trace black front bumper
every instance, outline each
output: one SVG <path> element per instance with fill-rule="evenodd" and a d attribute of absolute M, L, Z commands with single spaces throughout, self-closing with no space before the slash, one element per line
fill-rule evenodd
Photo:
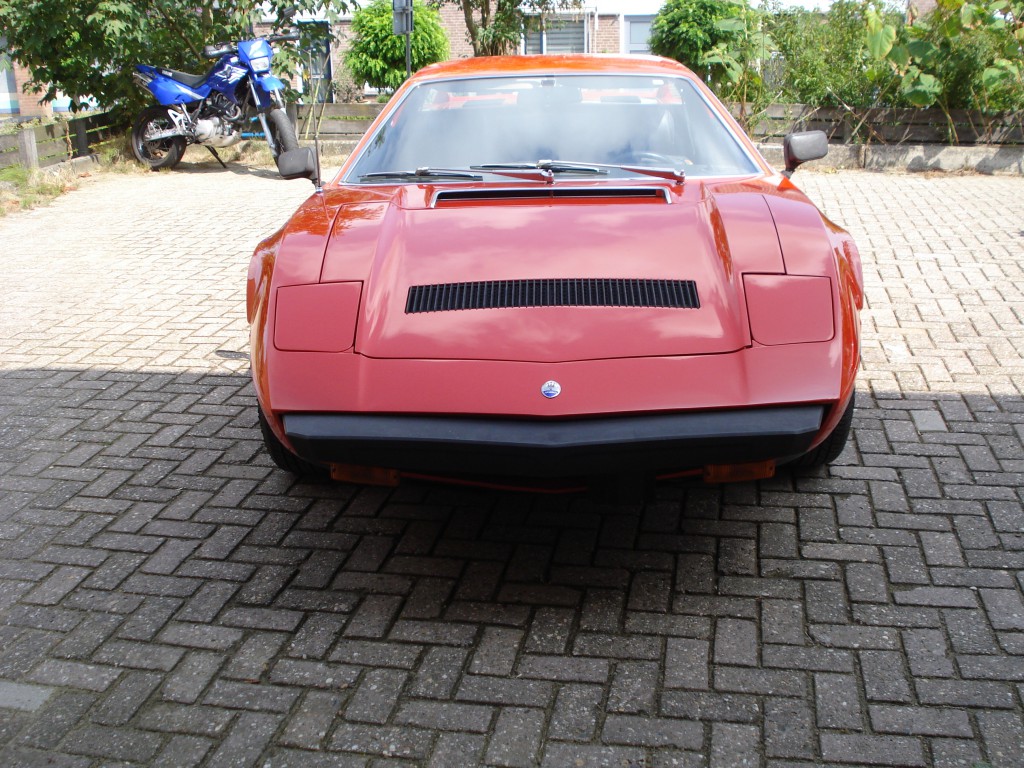
<path fill-rule="evenodd" d="M 736 464 L 794 457 L 806 452 L 820 429 L 826 408 L 823 404 L 749 409 L 543 421 L 485 417 L 313 413 L 284 415 L 284 429 L 298 455 L 312 462 L 384 467 L 408 472 L 533 477 L 571 477 L 635 473 L 658 473 L 716 464 Z"/>

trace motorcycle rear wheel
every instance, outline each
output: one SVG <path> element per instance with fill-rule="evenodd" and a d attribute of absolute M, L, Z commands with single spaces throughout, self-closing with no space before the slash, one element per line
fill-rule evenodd
<path fill-rule="evenodd" d="M 134 155 L 138 161 L 154 170 L 165 168 L 172 168 L 179 163 L 186 147 L 186 140 L 182 136 L 169 137 L 153 140 L 147 139 L 147 135 L 173 128 L 174 124 L 170 118 L 166 108 L 153 106 L 143 110 L 134 123 L 131 134 L 131 147 Z"/>
<path fill-rule="evenodd" d="M 276 108 L 269 113 L 269 123 L 274 145 L 273 151 L 275 160 L 282 153 L 299 148 L 298 142 L 293 124 L 284 109 Z"/>

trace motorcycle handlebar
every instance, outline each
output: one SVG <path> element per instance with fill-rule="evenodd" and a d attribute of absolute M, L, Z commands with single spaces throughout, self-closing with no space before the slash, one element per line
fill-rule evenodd
<path fill-rule="evenodd" d="M 220 42 L 219 43 L 204 46 L 202 53 L 205 58 L 216 58 L 236 51 L 236 44 Z M 269 42 L 298 41 L 301 36 L 299 31 L 295 31 L 278 35 L 267 36 L 265 39 Z"/>
<path fill-rule="evenodd" d="M 203 56 L 206 58 L 217 58 L 235 50 L 233 45 L 226 43 L 219 43 L 214 45 L 206 45 L 203 49 Z"/>

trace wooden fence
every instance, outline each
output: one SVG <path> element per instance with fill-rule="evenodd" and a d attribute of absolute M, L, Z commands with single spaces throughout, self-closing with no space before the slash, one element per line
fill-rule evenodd
<path fill-rule="evenodd" d="M 358 141 L 381 111 L 385 105 L 376 103 L 358 104 L 336 104 L 300 105 L 295 109 L 296 117 L 297 134 L 300 141 L 312 141 L 315 131 L 319 131 L 319 138 L 323 141 L 353 143 Z"/>
<path fill-rule="evenodd" d="M 1024 144 L 1024 112 L 992 116 L 965 110 L 953 110 L 948 115 L 940 109 L 850 109 L 835 107 L 812 107 L 796 104 L 773 104 L 760 114 L 751 115 L 748 111 L 741 117 L 739 104 L 732 104 L 732 113 L 752 128 L 751 133 L 755 138 L 766 141 L 779 140 L 787 133 L 800 130 L 823 130 L 833 143 L 884 144 L 922 144 L 965 145 L 988 144 L 1016 145 Z"/>
<path fill-rule="evenodd" d="M 119 139 L 120 133 L 112 127 L 109 117 L 105 112 L 69 120 L 60 120 L 50 124 L 21 128 L 14 134 L 0 136 L 0 168 L 18 164 L 30 168 L 50 166 L 71 158 L 88 156 L 106 145 Z"/>

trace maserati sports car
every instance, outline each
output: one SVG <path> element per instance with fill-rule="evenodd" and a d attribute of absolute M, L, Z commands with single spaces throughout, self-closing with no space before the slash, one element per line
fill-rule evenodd
<path fill-rule="evenodd" d="M 797 165 L 827 152 L 825 134 L 810 131 L 785 137 L 785 171 L 773 170 L 702 81 L 682 65 L 663 58 L 574 55 L 477 58 L 426 67 L 400 87 L 331 183 L 321 185 L 314 152 L 306 147 L 281 155 L 282 175 L 314 179 L 318 189 L 280 230 L 257 246 L 246 285 L 252 368 L 265 444 L 275 463 L 294 473 L 328 473 L 337 480 L 392 484 L 407 476 L 479 483 L 583 487 L 608 477 L 701 477 L 710 482 L 769 478 L 779 465 L 816 466 L 837 459 L 851 429 L 863 288 L 859 254 L 849 235 L 823 215 L 788 178 Z"/>

